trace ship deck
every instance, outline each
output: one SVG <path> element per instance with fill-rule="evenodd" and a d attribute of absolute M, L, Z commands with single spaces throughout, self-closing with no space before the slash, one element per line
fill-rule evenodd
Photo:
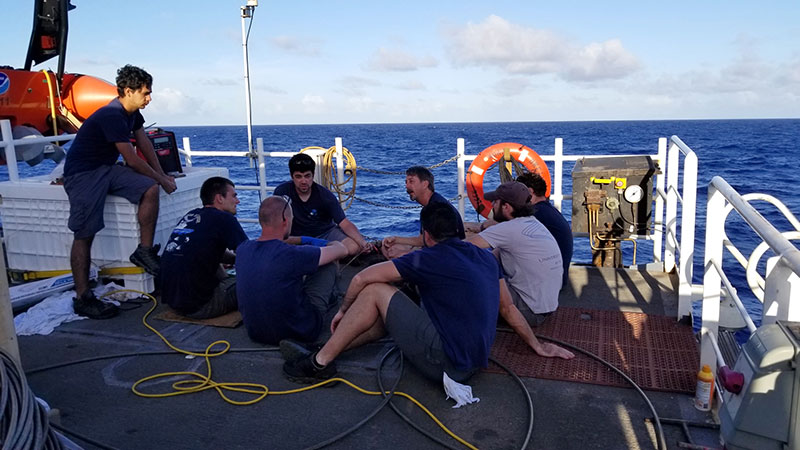
<path fill-rule="evenodd" d="M 149 448 L 191 449 L 208 448 L 244 449 L 253 448 L 295 449 L 312 447 L 348 429 L 369 416 L 383 401 L 380 397 L 361 394 L 341 383 L 291 395 L 270 395 L 254 405 L 236 406 L 225 402 L 215 390 L 164 398 L 141 398 L 131 391 L 132 384 L 141 378 L 161 372 L 192 371 L 206 374 L 205 360 L 167 352 L 165 344 L 141 323 L 148 304 L 106 321 L 84 320 L 61 325 L 51 335 L 19 337 L 20 351 L 28 381 L 35 394 L 58 410 L 61 425 L 117 449 Z M 533 428 L 528 449 L 657 449 L 653 427 L 647 419 L 653 415 L 635 389 L 526 377 L 520 379 L 533 401 Z M 519 384 L 508 374 L 483 371 L 469 381 L 481 402 L 453 410 L 439 385 L 426 381 L 408 363 L 401 375 L 397 357 L 389 356 L 381 373 L 387 389 L 400 377 L 397 389 L 413 396 L 431 410 L 452 431 L 479 448 L 510 449 L 522 447 L 528 431 L 528 406 Z M 560 305 L 588 310 L 627 311 L 674 317 L 677 305 L 674 276 L 637 270 L 600 269 L 573 265 L 570 271 L 570 285 L 561 294 Z M 218 339 L 230 341 L 233 351 L 211 360 L 212 379 L 218 382 L 245 382 L 263 384 L 275 392 L 299 387 L 282 377 L 282 358 L 275 348 L 252 343 L 242 327 L 223 328 L 154 320 L 148 321 L 176 346 L 200 351 Z M 387 405 L 360 428 L 328 447 L 332 448 L 436 448 L 441 446 L 403 422 Z M 338 360 L 340 376 L 366 389 L 377 390 L 376 375 L 383 355 L 393 346 L 389 339 L 344 353 Z M 645 391 L 660 417 L 700 422 L 710 421 L 710 415 L 694 409 L 691 395 L 666 392 Z M 454 448 L 464 448 L 439 429 L 425 414 L 405 399 L 396 397 L 391 401 L 421 427 Z M 663 424 L 667 448 L 679 448 L 678 442 L 690 442 L 680 426 Z M 698 444 L 719 447 L 718 432 L 692 427 L 692 439 Z M 104 355 L 125 355 L 34 372 L 37 368 Z M 142 388 L 148 392 L 168 392 L 176 377 L 153 382 Z M 229 391 L 228 396 L 238 400 L 251 400 L 252 396 Z M 96 448 L 75 438 L 87 448 Z"/>

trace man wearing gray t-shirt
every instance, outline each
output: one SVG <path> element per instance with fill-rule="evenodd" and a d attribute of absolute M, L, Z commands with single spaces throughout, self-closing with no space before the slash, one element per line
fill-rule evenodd
<path fill-rule="evenodd" d="M 485 199 L 492 202 L 494 218 L 498 223 L 469 238 L 468 241 L 482 248 L 491 248 L 501 263 L 513 302 L 531 327 L 539 326 L 558 306 L 558 296 L 562 281 L 563 269 L 561 253 L 557 243 L 550 232 L 533 215 L 533 205 L 529 204 L 530 194 L 526 186 L 518 182 L 508 182 L 500 185 L 496 190 L 485 194 Z"/>

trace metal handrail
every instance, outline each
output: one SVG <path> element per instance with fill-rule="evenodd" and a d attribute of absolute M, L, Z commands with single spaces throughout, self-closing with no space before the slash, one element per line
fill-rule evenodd
<path fill-rule="evenodd" d="M 717 339 L 719 324 L 720 294 L 720 284 L 725 280 L 726 287 L 732 294 L 732 289 L 724 274 L 722 266 L 722 254 L 727 238 L 724 232 L 725 223 L 730 207 L 738 213 L 750 227 L 777 256 L 779 261 L 777 267 L 793 272 L 794 276 L 800 276 L 800 251 L 780 232 L 770 223 L 741 195 L 722 178 L 718 176 L 712 179 L 708 188 L 708 200 L 706 224 L 706 245 L 704 259 L 703 298 L 701 340 L 701 364 L 708 364 L 714 368 L 716 361 L 715 351 L 711 339 Z M 792 302 L 800 299 L 796 287 L 793 292 L 789 276 L 771 281 L 779 284 L 778 291 L 786 293 L 775 302 Z M 744 311 L 743 316 L 747 322 L 749 315 Z"/>

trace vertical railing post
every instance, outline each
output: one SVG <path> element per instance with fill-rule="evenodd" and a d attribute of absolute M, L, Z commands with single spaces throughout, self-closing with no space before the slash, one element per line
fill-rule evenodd
<path fill-rule="evenodd" d="M 664 202 L 660 195 L 656 195 L 655 204 L 655 224 L 653 236 L 653 254 L 654 262 L 662 262 L 664 215 Z M 667 142 L 666 138 L 659 138 L 658 143 L 658 156 L 657 156 L 659 167 L 662 172 L 656 176 L 656 188 L 663 191 L 665 183 L 663 171 L 666 160 L 666 156 Z"/>
<path fill-rule="evenodd" d="M 782 262 L 783 257 L 778 256 L 767 259 L 764 295 L 764 303 L 762 311 L 762 325 L 774 323 L 779 320 L 796 322 L 800 320 L 800 283 L 800 278 L 789 266 Z"/>
<path fill-rule="evenodd" d="M 2 139 L 5 145 L 5 157 L 10 181 L 15 182 L 19 182 L 19 176 L 14 142 L 10 120 L 4 119 L 0 121 L 0 134 L 2 134 Z"/>
<path fill-rule="evenodd" d="M 556 138 L 554 145 L 554 181 L 551 194 L 551 198 L 553 199 L 555 208 L 560 212 L 562 211 L 563 191 L 563 138 Z"/>
<path fill-rule="evenodd" d="M 675 250 L 677 246 L 677 227 L 678 177 L 680 168 L 679 163 L 679 158 L 680 150 L 675 142 L 670 142 L 668 151 L 667 162 L 667 173 L 666 192 L 667 196 L 664 232 L 664 272 L 671 272 L 675 266 Z"/>
<path fill-rule="evenodd" d="M 463 220 L 465 220 L 465 167 L 465 142 L 463 138 L 457 138 L 457 175 L 458 197 L 458 210 Z"/>
<path fill-rule="evenodd" d="M 700 365 L 707 364 L 712 368 L 712 373 L 716 373 L 716 357 L 713 347 L 707 335 L 711 334 L 717 339 L 719 323 L 721 277 L 711 261 L 716 261 L 721 269 L 722 267 L 723 241 L 725 217 L 724 209 L 726 201 L 723 195 L 712 183 L 709 187 L 707 208 L 705 246 L 701 337 L 701 348 Z"/>
<path fill-rule="evenodd" d="M 679 275 L 679 293 L 678 318 L 691 315 L 691 304 L 695 237 L 696 215 L 697 179 L 698 164 L 697 155 L 691 151 L 684 159 L 681 213 L 681 229 Z"/>
<path fill-rule="evenodd" d="M 267 184 L 265 163 L 263 138 L 256 138 L 256 146 L 259 180 L 259 186 L 260 200 L 263 201 L 267 196 Z"/>
<path fill-rule="evenodd" d="M 186 167 L 192 167 L 191 146 L 189 137 L 183 137 L 183 144 L 185 155 L 184 153 Z"/>

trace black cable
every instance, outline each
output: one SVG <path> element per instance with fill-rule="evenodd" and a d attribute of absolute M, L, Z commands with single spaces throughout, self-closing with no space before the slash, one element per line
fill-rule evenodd
<path fill-rule="evenodd" d="M 118 450 L 117 448 L 99 442 L 89 437 L 79 433 L 66 427 L 52 423 L 51 426 L 61 432 L 66 434 L 104 450 Z"/>
<path fill-rule="evenodd" d="M 546 340 L 582 353 L 598 361 L 614 371 L 621 376 L 638 392 L 652 412 L 656 430 L 657 440 L 657 448 L 660 450 L 666 450 L 666 442 L 660 419 L 651 401 L 637 383 L 621 370 L 609 362 L 589 351 L 576 346 L 554 338 L 538 335 L 534 335 L 539 339 Z"/>
<path fill-rule="evenodd" d="M 391 401 L 402 377 L 403 372 L 402 357 L 401 360 L 401 370 L 400 375 L 391 389 L 390 393 L 386 395 L 381 382 L 380 381 L 380 376 L 381 370 L 385 361 L 390 354 L 398 348 L 394 346 L 385 353 L 380 362 L 378 370 L 379 387 L 384 399 L 381 402 L 373 411 L 360 421 L 348 429 L 333 437 L 308 448 L 308 450 L 314 450 L 322 448 L 344 438 L 352 433 L 365 424 L 381 411 Z"/>

